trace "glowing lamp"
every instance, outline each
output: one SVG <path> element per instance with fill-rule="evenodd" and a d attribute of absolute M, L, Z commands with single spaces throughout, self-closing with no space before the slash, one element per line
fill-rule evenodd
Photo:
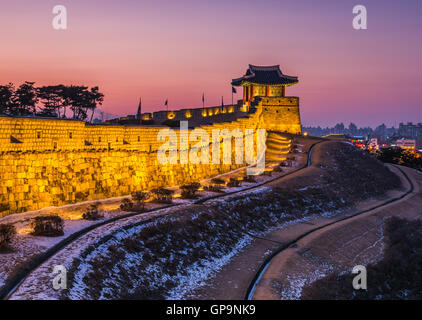
<path fill-rule="evenodd" d="M 174 119 L 176 115 L 174 112 L 170 112 L 169 114 L 168 112 L 167 118 L 170 120 Z"/>

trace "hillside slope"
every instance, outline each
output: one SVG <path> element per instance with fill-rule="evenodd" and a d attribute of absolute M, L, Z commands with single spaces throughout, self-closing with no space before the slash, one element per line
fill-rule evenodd
<path fill-rule="evenodd" d="M 268 232 L 312 215 L 332 216 L 362 200 L 384 195 L 386 191 L 400 187 L 400 180 L 383 164 L 350 145 L 338 142 L 326 142 L 317 146 L 314 151 L 312 166 L 269 187 L 264 187 L 258 191 L 224 200 L 210 201 L 203 205 L 190 206 L 186 209 L 128 227 L 104 238 L 101 242 L 90 246 L 73 264 L 70 274 L 72 285 L 62 298 L 81 299 L 109 299 L 124 298 L 141 299 L 182 298 L 206 281 L 240 251 L 247 250 L 247 246 L 255 236 L 264 236 Z"/>

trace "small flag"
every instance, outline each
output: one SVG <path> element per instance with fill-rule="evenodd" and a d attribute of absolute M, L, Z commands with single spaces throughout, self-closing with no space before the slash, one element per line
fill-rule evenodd
<path fill-rule="evenodd" d="M 203 92 L 202 99 L 203 104 L 205 100 L 204 96 L 204 93 Z"/>
<path fill-rule="evenodd" d="M 237 93 L 236 89 L 233 87 L 232 88 L 232 93 Z"/>
<path fill-rule="evenodd" d="M 165 104 L 165 106 L 168 106 L 168 99 L 166 99 Z"/>
<path fill-rule="evenodd" d="M 139 119 L 141 118 L 141 114 L 142 102 L 140 97 L 139 106 L 138 104 L 137 118 Z"/>

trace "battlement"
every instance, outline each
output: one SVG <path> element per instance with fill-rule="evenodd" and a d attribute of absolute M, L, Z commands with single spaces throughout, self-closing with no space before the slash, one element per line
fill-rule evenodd
<path fill-rule="evenodd" d="M 134 150 L 146 152 L 155 152 L 163 142 L 157 141 L 158 132 L 167 126 L 147 125 L 110 125 L 106 124 L 94 125 L 80 121 L 45 118 L 17 117 L 0 117 L 0 152 L 30 152 L 80 150 Z M 209 122 L 199 127 L 206 129 L 222 127 L 235 129 L 239 127 L 245 117 L 250 128 L 257 127 L 250 120 L 255 118 L 245 113 L 241 113 L 238 119 L 235 117 L 228 117 L 227 121 L 219 121 L 215 123 Z M 188 119 L 179 119 L 185 121 L 192 122 Z M 224 117 L 224 112 L 220 117 Z"/>
<path fill-rule="evenodd" d="M 82 121 L 47 118 L 15 117 L 0 116 L 0 216 L 12 213 L 38 209 L 48 206 L 56 206 L 88 200 L 93 200 L 126 195 L 136 191 L 183 184 L 212 177 L 246 165 L 246 163 L 238 164 L 180 164 L 162 165 L 157 158 L 157 152 L 164 142 L 158 140 L 159 131 L 168 127 L 157 125 L 146 125 L 88 124 Z M 242 130 L 251 129 L 256 140 L 257 129 L 263 129 L 297 134 L 301 133 L 299 106 L 299 97 L 284 97 L 284 85 L 297 83 L 297 78 L 282 75 L 279 70 L 274 69 L 270 80 L 284 82 L 281 86 L 266 85 L 263 96 L 259 84 L 249 84 L 252 79 L 256 82 L 269 77 L 263 76 L 269 70 L 253 67 L 253 73 L 238 80 L 245 88 L 245 99 L 236 105 L 159 112 L 154 114 L 154 121 L 168 120 L 189 121 L 189 133 L 197 126 L 204 130 L 211 136 L 214 129 Z M 188 148 L 192 149 L 198 141 L 189 141 Z M 172 128 L 180 138 L 180 128 Z M 179 143 L 176 150 L 180 151 Z"/>

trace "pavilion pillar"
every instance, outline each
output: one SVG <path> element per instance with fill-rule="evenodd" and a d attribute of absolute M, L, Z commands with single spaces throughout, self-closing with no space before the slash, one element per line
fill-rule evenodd
<path fill-rule="evenodd" d="M 266 97 L 269 97 L 270 95 L 270 88 L 267 84 L 266 89 Z"/>
<path fill-rule="evenodd" d="M 249 100 L 252 101 L 253 97 L 253 85 L 250 85 L 249 90 L 250 90 L 249 95 Z"/>
<path fill-rule="evenodd" d="M 249 88 L 244 86 L 243 89 L 243 101 L 246 102 L 247 100 L 247 95 L 248 94 L 247 90 Z"/>
<path fill-rule="evenodd" d="M 285 86 L 282 86 L 282 97 L 285 97 Z"/>

